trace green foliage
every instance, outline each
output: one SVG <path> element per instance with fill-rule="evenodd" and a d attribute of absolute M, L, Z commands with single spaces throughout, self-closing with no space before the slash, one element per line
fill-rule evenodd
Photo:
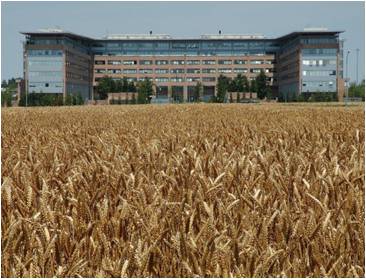
<path fill-rule="evenodd" d="M 229 99 L 230 103 L 233 103 L 234 102 L 232 93 L 230 93 L 230 101 Z"/>
<path fill-rule="evenodd" d="M 19 106 L 27 106 L 25 105 L 32 106 L 62 106 L 63 104 L 63 95 L 61 94 L 57 94 L 37 93 L 33 93 L 35 92 L 28 94 L 28 96 L 25 94 L 22 95 L 19 104 Z"/>
<path fill-rule="evenodd" d="M 153 83 L 147 78 L 144 79 L 144 80 L 138 83 L 138 91 L 137 89 L 138 95 L 137 100 L 138 104 L 146 104 L 150 102 L 150 95 L 153 95 Z"/>
<path fill-rule="evenodd" d="M 133 81 L 132 81 L 128 83 L 128 86 L 127 91 L 130 92 L 136 92 L 136 87 Z"/>
<path fill-rule="evenodd" d="M 256 91 L 258 96 L 258 98 L 262 99 L 266 97 L 267 93 L 267 78 L 263 70 L 261 70 L 260 75 L 259 73 L 255 80 L 256 87 Z"/>
<path fill-rule="evenodd" d="M 131 102 L 132 104 L 136 104 L 136 101 L 135 94 L 132 94 L 132 98 Z"/>
<path fill-rule="evenodd" d="M 365 80 L 363 80 L 361 84 L 351 83 L 349 88 L 348 91 L 348 96 L 351 97 L 355 97 L 362 98 L 363 102 L 365 99 Z"/>
<path fill-rule="evenodd" d="M 1 104 L 2 106 L 6 106 L 8 107 L 12 106 L 12 94 L 10 89 L 6 88 L 5 90 L 1 92 Z"/>
<path fill-rule="evenodd" d="M 120 92 L 127 92 L 128 90 L 129 85 L 127 77 L 123 77 L 122 82 L 122 91 Z"/>
<path fill-rule="evenodd" d="M 250 90 L 248 91 L 253 92 L 257 92 L 257 87 L 256 80 L 255 79 L 251 81 L 250 84 Z"/>
<path fill-rule="evenodd" d="M 84 101 L 80 93 L 74 94 L 67 94 L 65 98 L 65 103 L 63 98 L 63 94 L 59 94 L 39 93 L 33 93 L 35 92 L 28 94 L 28 96 L 24 95 L 22 95 L 19 103 L 19 106 L 59 106 L 65 105 L 69 106 L 74 105 L 83 105 Z"/>
<path fill-rule="evenodd" d="M 196 102 L 200 102 L 201 101 L 201 97 L 203 93 L 203 88 L 202 83 L 198 81 L 196 84 L 195 88 L 194 89 L 194 97 Z"/>
<path fill-rule="evenodd" d="M 100 99 L 105 99 L 108 97 L 108 93 L 127 92 L 136 92 L 136 88 L 134 82 L 128 82 L 128 79 L 125 77 L 121 80 L 116 81 L 109 77 L 105 76 L 98 81 L 98 85 L 96 89 L 99 95 Z"/>
<path fill-rule="evenodd" d="M 217 83 L 217 95 L 215 99 L 214 97 L 214 102 L 216 102 L 223 103 L 225 100 L 226 94 L 228 90 L 230 81 L 230 79 L 222 75 L 221 74 L 218 78 Z"/>
<path fill-rule="evenodd" d="M 97 85 L 96 89 L 99 95 L 100 99 L 105 99 L 108 97 L 108 93 L 111 92 L 112 92 L 112 84 L 115 82 L 109 77 L 103 77 L 98 81 L 98 85 Z"/>

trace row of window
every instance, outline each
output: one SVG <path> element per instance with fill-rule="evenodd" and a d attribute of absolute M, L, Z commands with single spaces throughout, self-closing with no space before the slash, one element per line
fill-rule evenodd
<path fill-rule="evenodd" d="M 320 82 L 316 81 L 316 82 L 309 81 L 302 83 L 303 87 L 326 87 L 326 86 L 331 87 L 335 84 L 334 83 L 333 81 L 326 81 Z"/>
<path fill-rule="evenodd" d="M 336 71 L 334 70 L 326 70 L 322 71 L 318 70 L 312 71 L 306 70 L 308 71 L 303 71 L 303 76 L 334 76 L 336 75 Z"/>
<path fill-rule="evenodd" d="M 251 64 L 255 65 L 262 64 L 273 64 L 273 61 L 259 60 L 249 60 L 251 61 L 245 60 L 236 59 L 234 60 L 202 60 L 203 65 L 215 65 L 216 63 L 220 65 L 243 64 Z M 108 65 L 138 65 L 136 64 L 143 65 L 154 65 L 154 60 L 138 60 L 140 61 L 134 60 L 108 60 Z M 170 63 L 172 65 L 201 65 L 201 60 L 172 60 Z M 156 65 L 169 65 L 169 64 L 169 60 L 155 60 L 155 66 Z M 105 65 L 107 61 L 103 60 L 95 60 L 95 65 Z"/>
<path fill-rule="evenodd" d="M 337 43 L 337 39 L 335 38 L 303 38 L 305 39 L 301 39 L 301 43 L 306 44 L 332 44 Z"/>
<path fill-rule="evenodd" d="M 50 82 L 46 83 L 42 82 L 30 82 L 29 85 L 30 88 L 39 87 L 52 87 L 61 88 L 63 87 L 63 83 L 54 83 Z"/>
<path fill-rule="evenodd" d="M 62 68 L 63 64 L 63 62 L 61 61 L 53 61 L 55 60 L 49 61 L 41 61 L 43 60 L 36 61 L 32 60 L 28 60 L 28 65 L 31 66 L 45 66 L 49 67 L 50 66 L 60 68 Z"/>
<path fill-rule="evenodd" d="M 127 77 L 128 82 L 136 82 L 145 80 L 146 78 L 151 81 L 162 82 L 185 82 L 183 81 L 189 82 L 200 81 L 200 77 L 189 77 L 185 78 L 179 77 L 170 78 L 166 77 L 161 77 L 153 79 L 154 78 L 148 77 L 143 77 L 139 78 L 133 77 Z M 202 82 L 214 82 L 216 81 L 216 77 L 202 77 Z M 255 77 L 250 77 L 248 78 L 250 81 L 255 80 Z M 267 81 L 269 82 L 273 81 L 273 79 L 268 77 Z M 95 82 L 97 82 L 102 78 L 95 78 Z M 116 81 L 122 79 L 115 78 L 111 78 Z"/>
<path fill-rule="evenodd" d="M 302 49 L 302 53 L 306 55 L 306 54 L 311 55 L 336 55 L 337 53 L 337 49 L 321 48 L 304 48 L 306 49 Z"/>
<path fill-rule="evenodd" d="M 89 77 L 85 75 L 81 75 L 69 72 L 66 73 L 66 78 L 70 79 L 79 80 L 85 81 L 89 81 Z"/>
<path fill-rule="evenodd" d="M 29 71 L 28 74 L 29 77 L 58 77 L 63 76 L 63 72 L 59 71 Z"/>
<path fill-rule="evenodd" d="M 186 73 L 191 74 L 210 73 L 233 73 L 231 72 L 238 73 L 260 73 L 262 69 L 266 73 L 271 73 L 272 69 L 253 68 L 249 70 L 244 68 L 221 68 L 217 69 L 201 69 L 187 69 L 185 72 L 185 69 L 170 69 L 172 70 L 164 69 L 155 69 L 155 74 L 169 74 L 167 73 L 176 74 L 182 74 Z M 123 69 L 125 70 L 117 69 L 94 69 L 95 73 L 102 74 L 122 74 L 120 73 L 127 74 L 154 74 L 153 69 Z"/>
<path fill-rule="evenodd" d="M 28 50 L 27 52 L 29 56 L 61 56 L 63 55 L 63 51 L 61 50 Z"/>
<path fill-rule="evenodd" d="M 168 81 L 175 82 L 183 82 L 184 80 L 187 82 L 194 82 L 201 81 L 201 79 L 198 77 L 188 77 L 184 79 L 185 78 L 174 78 L 162 77 L 158 77 L 160 78 L 155 78 L 155 81 L 158 82 L 170 82 Z M 204 82 L 215 82 L 216 80 L 216 78 L 214 77 L 202 77 L 202 80 Z M 143 80 L 142 78 L 141 80 Z"/>
<path fill-rule="evenodd" d="M 264 40 L 256 41 L 223 41 L 182 41 L 164 42 L 160 41 L 152 42 L 96 42 L 92 44 L 92 49 L 96 50 L 105 49 L 136 49 L 167 50 L 171 49 L 178 50 L 195 50 L 202 49 L 200 50 L 209 49 L 251 49 L 278 48 L 278 44 L 273 41 L 262 41 Z"/>
<path fill-rule="evenodd" d="M 328 59 L 310 60 L 305 59 L 302 61 L 303 65 L 310 66 L 321 66 L 336 65 L 336 59 Z"/>

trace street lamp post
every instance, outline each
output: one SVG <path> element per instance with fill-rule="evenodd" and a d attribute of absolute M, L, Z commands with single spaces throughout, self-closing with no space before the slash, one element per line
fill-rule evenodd
<path fill-rule="evenodd" d="M 348 75 L 348 57 L 350 53 L 349 49 L 347 52 L 346 59 L 346 104 L 347 106 L 348 98 L 348 78 L 349 80 Z"/>
<path fill-rule="evenodd" d="M 356 59 L 356 83 L 358 86 L 358 66 L 359 52 L 359 48 L 357 48 L 356 51 L 356 56 L 357 54 Z"/>

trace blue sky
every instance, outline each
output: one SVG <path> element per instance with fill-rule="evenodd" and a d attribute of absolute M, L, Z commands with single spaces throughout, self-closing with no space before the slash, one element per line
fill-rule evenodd
<path fill-rule="evenodd" d="M 169 34 L 176 37 L 181 36 L 187 37 L 198 36 L 202 34 L 215 34 L 220 30 L 225 34 L 248 34 L 259 33 L 269 37 L 277 37 L 296 30 L 301 30 L 306 27 L 326 27 L 330 30 L 342 30 L 347 31 L 340 36 L 346 40 L 344 48 L 352 50 L 349 59 L 349 74 L 352 80 L 356 80 L 356 48 L 360 48 L 359 57 L 359 80 L 364 79 L 365 19 L 363 2 L 102 2 L 2 2 L 1 55 L 1 79 L 22 76 L 22 42 L 24 38 L 19 31 L 34 31 L 38 29 L 58 26 L 65 30 L 96 38 L 113 33 L 148 33 L 150 29 L 155 33 Z"/>

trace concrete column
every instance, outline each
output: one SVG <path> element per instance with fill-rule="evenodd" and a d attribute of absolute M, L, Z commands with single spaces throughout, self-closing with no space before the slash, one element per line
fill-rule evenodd
<path fill-rule="evenodd" d="M 168 96 L 169 102 L 172 102 L 172 86 L 169 86 L 168 84 Z"/>
<path fill-rule="evenodd" d="M 188 86 L 183 86 L 183 102 L 187 102 L 188 100 Z"/>

